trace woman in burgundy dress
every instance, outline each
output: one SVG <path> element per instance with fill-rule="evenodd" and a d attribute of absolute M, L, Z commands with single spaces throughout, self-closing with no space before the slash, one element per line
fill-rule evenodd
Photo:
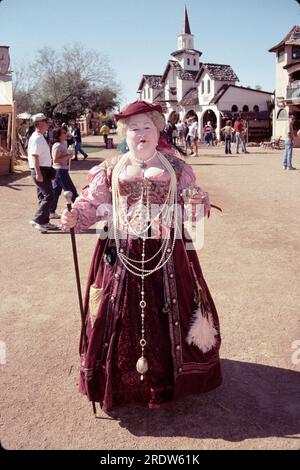
<path fill-rule="evenodd" d="M 188 202 L 199 217 L 198 207 L 207 215 L 210 209 L 208 197 L 197 184 L 192 168 L 174 154 L 168 145 L 163 145 L 159 135 L 165 126 L 161 106 L 139 101 L 129 105 L 116 116 L 120 135 L 127 138 L 128 152 L 91 169 L 89 176 L 89 185 L 75 201 L 71 212 L 63 211 L 62 224 L 65 229 L 74 227 L 77 232 L 98 222 L 99 236 L 90 268 L 84 308 L 88 345 L 86 351 L 81 337 L 80 348 L 81 362 L 80 391 L 107 411 L 121 404 L 139 402 L 153 408 L 164 406 L 184 396 L 208 391 L 220 385 L 222 381 L 219 358 L 220 336 L 217 312 L 202 273 L 196 251 L 187 248 L 191 244 L 182 223 L 184 204 Z"/>

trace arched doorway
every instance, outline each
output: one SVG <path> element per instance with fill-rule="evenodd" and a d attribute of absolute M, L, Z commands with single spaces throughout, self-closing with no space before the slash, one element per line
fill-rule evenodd
<path fill-rule="evenodd" d="M 183 121 L 186 121 L 190 119 L 191 118 L 196 118 L 198 122 L 198 117 L 195 111 L 193 110 L 189 110 L 191 111 L 188 111 L 184 117 Z"/>
<path fill-rule="evenodd" d="M 210 121 L 211 125 L 215 128 L 216 128 L 217 122 L 217 117 L 214 111 L 213 111 L 209 109 L 205 111 L 202 117 L 202 123 L 203 127 L 205 126 L 208 121 Z"/>

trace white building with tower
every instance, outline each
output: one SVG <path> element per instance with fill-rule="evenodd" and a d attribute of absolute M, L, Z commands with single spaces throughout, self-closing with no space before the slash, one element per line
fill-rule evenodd
<path fill-rule="evenodd" d="M 296 117 L 296 129 L 300 129 L 300 26 L 295 25 L 287 35 L 276 45 L 268 51 L 276 53 L 276 77 L 275 100 L 275 104 L 273 116 L 273 137 L 277 139 L 286 137 L 287 126 L 288 122 L 288 117 L 293 113 Z M 294 144 L 296 147 L 300 147 L 300 137 L 296 137 Z"/>
<path fill-rule="evenodd" d="M 202 129 L 208 120 L 215 126 L 218 138 L 220 138 L 220 130 L 228 119 L 234 120 L 238 115 L 248 121 L 249 133 L 249 139 L 257 141 L 271 137 L 271 125 L 270 114 L 274 95 L 270 92 L 238 86 L 239 79 L 230 65 L 225 64 L 205 63 L 201 62 L 202 52 L 194 48 L 194 36 L 191 32 L 187 10 L 185 6 L 182 33 L 178 36 L 177 45 L 177 50 L 171 53 L 172 58 L 168 61 L 162 75 L 143 75 L 138 88 L 141 100 L 161 104 L 164 110 L 166 119 L 175 122 L 179 119 L 183 120 L 193 116 L 197 117 L 199 125 L 199 134 L 202 135 Z"/>

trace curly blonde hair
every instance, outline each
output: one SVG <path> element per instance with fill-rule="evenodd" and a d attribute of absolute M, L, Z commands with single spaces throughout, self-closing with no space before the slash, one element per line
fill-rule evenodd
<path fill-rule="evenodd" d="M 144 113 L 146 115 L 150 118 L 156 127 L 159 135 L 162 130 L 163 132 L 163 130 L 165 126 L 165 119 L 163 115 L 160 112 L 156 111 L 153 111 Z M 129 117 L 128 118 L 120 119 L 117 124 L 117 130 L 120 137 L 122 138 L 126 137 L 126 134 Z"/>

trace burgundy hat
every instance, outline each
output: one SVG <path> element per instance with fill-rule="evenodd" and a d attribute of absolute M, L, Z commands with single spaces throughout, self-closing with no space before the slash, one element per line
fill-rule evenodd
<path fill-rule="evenodd" d="M 159 105 L 154 105 L 150 103 L 148 103 L 144 101 L 135 101 L 127 106 L 123 111 L 118 114 L 113 115 L 117 121 L 123 118 L 127 118 L 134 115 L 150 112 L 154 111 L 158 111 L 159 113 L 163 114 L 162 107 Z"/>

